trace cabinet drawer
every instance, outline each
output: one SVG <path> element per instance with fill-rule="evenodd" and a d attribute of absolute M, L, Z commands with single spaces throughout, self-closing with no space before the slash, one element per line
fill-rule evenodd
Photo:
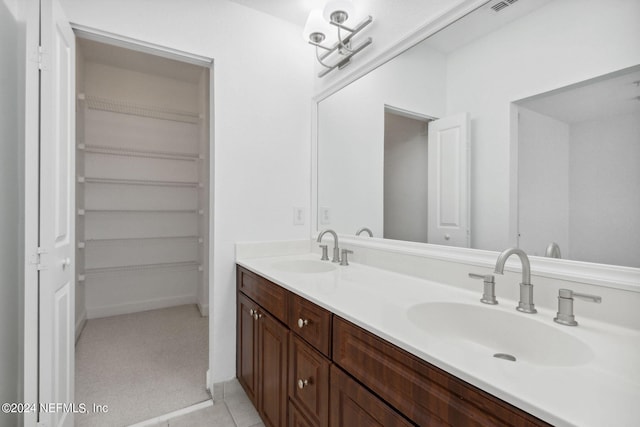
<path fill-rule="evenodd" d="M 289 343 L 289 378 L 288 390 L 289 398 L 306 416 L 315 426 L 324 427 L 328 426 L 329 398 L 329 360 L 292 333 Z"/>
<path fill-rule="evenodd" d="M 298 410 L 296 406 L 290 401 L 288 405 L 288 427 L 316 427 L 316 425 L 309 420 L 302 412 Z"/>
<path fill-rule="evenodd" d="M 238 290 L 242 292 L 283 323 L 287 323 L 287 296 L 288 292 L 283 288 L 243 268 L 238 265 L 236 275 Z"/>
<path fill-rule="evenodd" d="M 544 422 L 437 368 L 356 326 L 336 316 L 333 321 L 333 361 L 410 419 L 419 425 L 481 426 L 548 426 Z"/>
<path fill-rule="evenodd" d="M 290 309 L 289 316 L 289 328 L 326 356 L 331 357 L 330 351 L 331 341 L 330 337 L 331 333 L 331 324 L 332 314 L 328 311 L 290 292 L 289 297 L 289 305 Z"/>
<path fill-rule="evenodd" d="M 330 426 L 335 427 L 359 426 L 366 427 L 409 427 L 413 425 L 397 413 L 382 401 L 351 378 L 334 365 L 331 365 L 331 403 Z M 436 424 L 429 424 L 429 426 L 436 426 Z"/>

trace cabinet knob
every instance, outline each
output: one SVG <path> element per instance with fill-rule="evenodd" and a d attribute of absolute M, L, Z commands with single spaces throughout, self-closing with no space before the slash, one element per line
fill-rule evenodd
<path fill-rule="evenodd" d="M 298 379 L 297 384 L 297 385 L 299 389 L 304 389 L 308 384 L 309 386 L 309 380 L 307 379 Z"/>
<path fill-rule="evenodd" d="M 297 322 L 297 324 L 299 328 L 303 328 L 305 326 L 309 324 L 309 321 L 306 319 L 299 318 Z"/>

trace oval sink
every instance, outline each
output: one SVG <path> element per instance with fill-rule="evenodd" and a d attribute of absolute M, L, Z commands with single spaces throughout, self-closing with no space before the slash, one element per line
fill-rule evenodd
<path fill-rule="evenodd" d="M 573 366 L 587 363 L 595 356 L 589 346 L 582 341 L 554 326 L 550 318 L 548 325 L 515 311 L 510 313 L 490 307 L 484 307 L 458 303 L 435 302 L 415 305 L 409 308 L 407 314 L 410 321 L 420 328 L 439 338 L 447 340 L 470 351 L 482 353 L 483 357 L 497 357 L 508 361 L 504 363 L 514 363 L 512 357 L 516 359 L 515 364 L 522 361 L 537 365 L 556 366 Z"/>
<path fill-rule="evenodd" d="M 332 271 L 336 269 L 335 265 L 328 262 L 309 260 L 290 260 L 286 261 L 280 261 L 271 265 L 275 268 L 282 271 L 296 273 L 320 273 Z"/>

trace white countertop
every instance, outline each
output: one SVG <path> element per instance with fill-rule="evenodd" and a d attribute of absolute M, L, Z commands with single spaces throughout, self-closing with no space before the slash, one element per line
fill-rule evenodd
<path fill-rule="evenodd" d="M 589 319 L 579 319 L 579 327 L 568 327 L 553 323 L 556 312 L 539 308 L 537 314 L 531 315 L 515 312 L 516 302 L 502 300 L 498 306 L 488 306 L 479 302 L 479 293 L 355 263 L 325 273 L 293 273 L 280 270 L 272 265 L 285 260 L 318 260 L 317 254 L 237 259 L 238 264 L 321 306 L 424 360 L 513 405 L 556 426 L 617 426 L 640 426 L 640 331 L 620 327 Z M 491 357 L 479 357 L 454 341 L 440 338 L 410 321 L 406 310 L 417 304 L 427 302 L 450 302 L 476 305 L 489 310 L 504 310 L 547 324 L 584 342 L 592 349 L 594 356 L 590 361 L 576 366 L 547 366 L 529 363 L 525 360 L 510 362 Z"/>

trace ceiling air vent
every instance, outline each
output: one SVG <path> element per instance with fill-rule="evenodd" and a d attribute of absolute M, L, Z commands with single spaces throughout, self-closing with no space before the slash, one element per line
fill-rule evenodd
<path fill-rule="evenodd" d="M 491 6 L 491 8 L 494 12 L 498 12 L 513 4 L 519 0 L 502 0 Z"/>

